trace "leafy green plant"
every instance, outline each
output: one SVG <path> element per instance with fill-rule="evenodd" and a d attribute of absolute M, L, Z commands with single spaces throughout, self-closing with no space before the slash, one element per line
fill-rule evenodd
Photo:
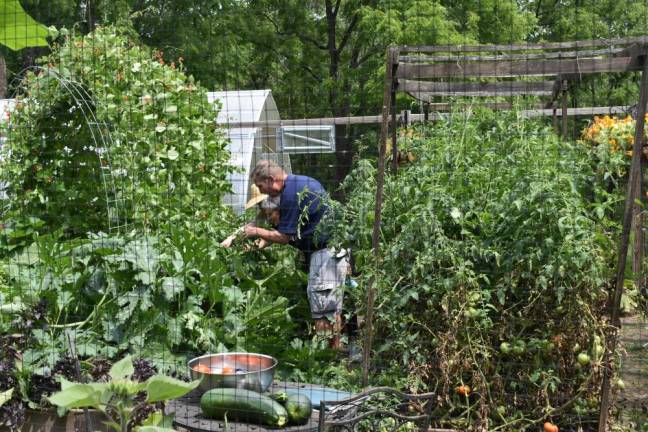
<path fill-rule="evenodd" d="M 220 198 L 231 188 L 226 177 L 231 170 L 225 136 L 216 125 L 217 108 L 208 102 L 206 91 L 179 67 L 165 63 L 159 54 L 138 43 L 128 30 L 105 27 L 85 36 L 67 35 L 63 44 L 54 46 L 52 54 L 40 60 L 43 69 L 28 72 L 23 80 L 10 121 L 5 130 L 7 140 L 3 147 L 1 178 L 7 182 L 10 212 L 5 215 L 5 225 L 11 227 L 37 217 L 44 222 L 37 230 L 52 232 L 62 228 L 67 237 L 124 228 L 155 229 L 166 224 L 181 224 L 196 231 L 208 221 L 221 220 L 229 214 L 224 206 L 219 206 Z"/>
<path fill-rule="evenodd" d="M 135 397 L 141 392 L 145 392 L 147 403 L 162 402 L 181 397 L 198 386 L 201 381 L 197 380 L 189 383 L 171 378 L 164 375 L 154 375 L 143 383 L 133 381 L 128 378 L 134 373 L 132 358 L 127 356 L 113 365 L 109 372 L 111 380 L 107 382 L 91 383 L 73 383 L 61 378 L 62 390 L 49 397 L 49 402 L 56 406 L 66 409 L 79 408 L 93 408 L 99 410 L 111 420 L 105 423 L 117 432 L 128 432 L 131 419 L 136 403 Z M 160 432 L 173 430 L 162 412 L 154 412 L 144 421 L 143 425 L 135 428 L 137 432 Z"/>
<path fill-rule="evenodd" d="M 437 122 L 400 131 L 399 146 L 411 152 L 416 159 L 386 178 L 381 230 L 381 255 L 376 262 L 371 244 L 376 168 L 372 160 L 362 159 L 343 185 L 349 203 L 337 210 L 344 216 L 334 229 L 337 242 L 353 245 L 362 288 L 370 279 L 376 292 L 375 319 L 375 364 L 379 369 L 408 370 L 406 384 L 413 390 L 431 389 L 440 393 L 439 415 L 448 415 L 460 429 L 479 424 L 520 429 L 559 407 L 572 425 L 570 415 L 581 416 L 593 413 L 568 411 L 577 400 L 595 398 L 600 385 L 600 361 L 581 365 L 571 347 L 578 345 L 591 356 L 604 339 L 606 290 L 611 284 L 617 225 L 607 212 L 599 217 L 595 208 L 609 204 L 598 199 L 617 199 L 597 192 L 605 186 L 594 182 L 589 156 L 578 144 L 560 141 L 551 130 L 538 121 L 521 118 L 516 112 L 496 114 L 486 110 L 451 113 Z M 469 398 L 455 394 L 454 388 L 468 385 L 473 390 Z M 357 294 L 359 313 L 364 314 L 366 291 Z M 500 405 L 513 408 L 507 416 L 494 411 Z"/>
<path fill-rule="evenodd" d="M 186 352 L 200 353 L 229 350 L 257 351 L 279 356 L 288 348 L 282 340 L 295 334 L 295 327 L 289 314 L 290 308 L 286 296 L 286 287 L 298 286 L 304 281 L 287 255 L 270 251 L 245 252 L 241 249 L 228 250 L 218 247 L 216 239 L 204 236 L 198 237 L 180 228 L 171 237 L 94 235 L 87 239 L 63 240 L 58 235 L 38 236 L 37 241 L 9 260 L 6 267 L 6 278 L 11 281 L 0 292 L 8 313 L 16 314 L 45 302 L 44 325 L 47 331 L 37 328 L 31 330 L 32 343 L 26 361 L 32 370 L 50 365 L 66 352 L 64 330 L 74 330 L 78 353 L 83 356 L 112 358 L 119 352 L 134 350 L 166 367 L 172 364 L 182 368 L 187 359 L 175 353 Z"/>

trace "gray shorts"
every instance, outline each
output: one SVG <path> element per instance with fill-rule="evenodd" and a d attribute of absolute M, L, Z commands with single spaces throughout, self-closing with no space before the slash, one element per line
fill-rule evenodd
<path fill-rule="evenodd" d="M 331 318 L 342 311 L 342 306 L 344 290 L 344 285 L 348 270 L 349 264 L 349 258 L 348 254 L 341 258 L 337 258 L 335 252 L 331 249 L 323 249 L 312 253 L 310 261 L 307 292 L 312 316 L 315 319 L 326 317 Z"/>

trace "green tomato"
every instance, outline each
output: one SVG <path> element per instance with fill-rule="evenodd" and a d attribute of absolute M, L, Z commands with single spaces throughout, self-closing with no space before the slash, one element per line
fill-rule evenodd
<path fill-rule="evenodd" d="M 515 355 L 521 355 L 525 353 L 526 349 L 526 345 L 524 341 L 520 340 L 519 340 L 514 343 L 512 350 Z"/>
<path fill-rule="evenodd" d="M 465 316 L 468 318 L 475 318 L 479 317 L 480 313 L 479 310 L 476 309 L 472 307 L 468 307 L 464 312 L 464 316 Z"/>
<path fill-rule="evenodd" d="M 615 383 L 616 387 L 621 390 L 625 389 L 625 384 L 623 380 L 621 379 L 617 379 Z"/>
<path fill-rule="evenodd" d="M 504 354 L 508 355 L 511 351 L 511 345 L 507 342 L 502 342 L 500 346 L 500 351 Z"/>
<path fill-rule="evenodd" d="M 470 293 L 468 297 L 469 302 L 474 303 L 479 302 L 481 299 L 481 293 L 478 291 L 474 291 Z"/>
<path fill-rule="evenodd" d="M 589 364 L 591 360 L 589 355 L 587 353 L 583 352 L 582 352 L 578 354 L 577 359 L 578 363 L 583 366 L 585 366 Z"/>
<path fill-rule="evenodd" d="M 549 341 L 545 341 L 544 345 L 543 343 L 544 352 L 546 355 L 550 355 L 553 351 L 555 347 L 555 345 L 553 342 Z"/>

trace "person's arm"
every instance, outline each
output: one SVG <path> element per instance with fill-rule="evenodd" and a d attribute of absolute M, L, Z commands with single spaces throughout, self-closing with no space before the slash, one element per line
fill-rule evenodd
<path fill-rule="evenodd" d="M 246 237 L 258 237 L 262 239 L 273 243 L 286 244 L 290 242 L 290 237 L 286 234 L 280 232 L 276 230 L 270 230 L 258 227 L 252 224 L 247 224 L 244 228 L 244 232 Z"/>
<path fill-rule="evenodd" d="M 234 241 L 243 231 L 244 227 L 240 227 L 233 233 L 220 243 L 220 246 L 227 248 L 231 247 Z"/>

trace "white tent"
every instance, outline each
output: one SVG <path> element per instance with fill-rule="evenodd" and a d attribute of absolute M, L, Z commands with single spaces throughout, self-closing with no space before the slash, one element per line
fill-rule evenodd
<path fill-rule="evenodd" d="M 232 184 L 232 193 L 224 196 L 224 203 L 229 206 L 238 214 L 242 213 L 250 191 L 250 185 L 249 176 L 257 161 L 263 159 L 271 159 L 280 164 L 287 172 L 291 172 L 290 158 L 287 152 L 278 152 L 276 128 L 258 127 L 228 127 L 229 123 L 252 122 L 260 122 L 280 119 L 276 104 L 269 90 L 239 90 L 235 91 L 208 92 L 208 99 L 210 103 L 220 103 L 221 107 L 216 121 L 226 129 L 229 140 L 228 149 L 231 155 L 231 164 L 237 168 L 237 172 L 230 174 L 229 178 Z"/>

